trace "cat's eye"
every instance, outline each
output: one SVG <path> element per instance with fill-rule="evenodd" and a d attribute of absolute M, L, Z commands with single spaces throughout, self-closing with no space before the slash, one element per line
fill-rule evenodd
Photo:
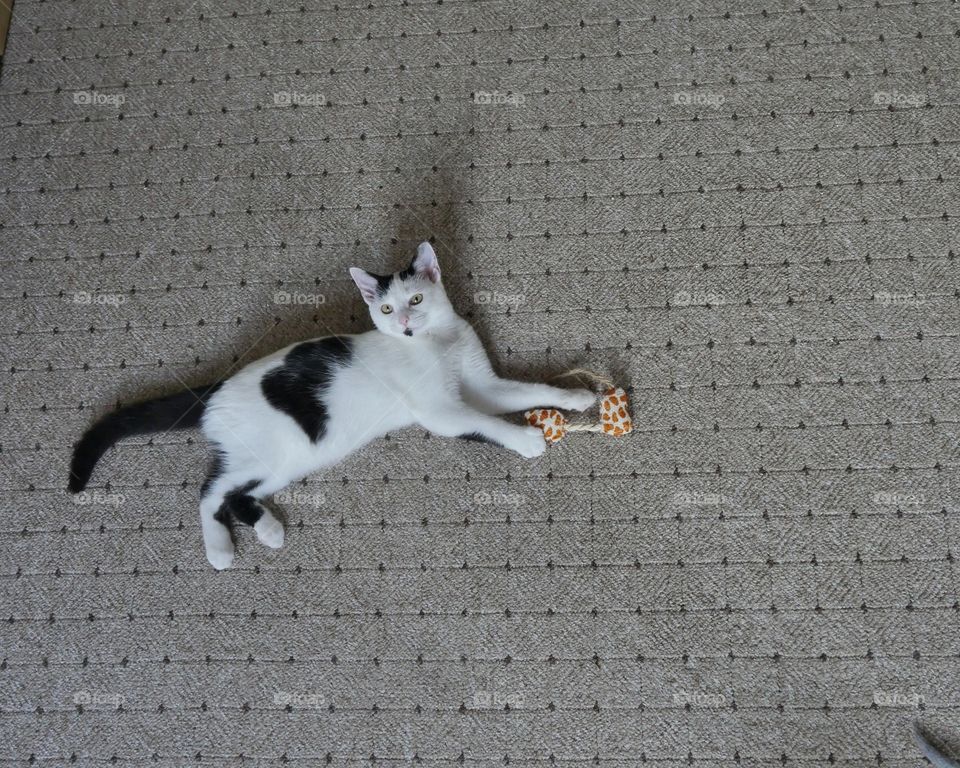
<path fill-rule="evenodd" d="M 423 295 L 419 293 L 415 295 L 410 299 L 410 305 L 417 305 L 421 303 L 423 299 Z"/>
<path fill-rule="evenodd" d="M 389 314 L 393 312 L 393 308 L 389 305 L 385 304 L 381 306 L 381 312 L 384 314 Z"/>

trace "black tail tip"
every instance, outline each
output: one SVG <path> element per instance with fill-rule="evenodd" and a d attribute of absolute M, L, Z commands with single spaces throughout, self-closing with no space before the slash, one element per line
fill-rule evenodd
<path fill-rule="evenodd" d="M 68 481 L 68 490 L 72 493 L 76 494 L 84 490 L 87 484 L 89 478 L 84 478 L 80 477 L 72 471 L 71 472 Z"/>
<path fill-rule="evenodd" d="M 98 445 L 96 441 L 97 428 L 95 427 L 84 435 L 82 439 L 76 444 L 71 460 L 69 469 L 68 490 L 72 493 L 79 493 L 86 488 L 90 480 L 97 462 L 109 444 L 102 441 Z"/>
<path fill-rule="evenodd" d="M 91 477 L 94 465 L 89 460 L 88 454 L 81 450 L 82 446 L 78 446 L 71 461 L 67 486 L 69 491 L 75 494 L 84 490 L 89 482 Z"/>

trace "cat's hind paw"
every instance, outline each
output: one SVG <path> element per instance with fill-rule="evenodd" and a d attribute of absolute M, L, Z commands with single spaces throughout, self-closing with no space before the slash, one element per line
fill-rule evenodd
<path fill-rule="evenodd" d="M 235 551 L 232 542 L 227 545 L 220 543 L 206 547 L 206 556 L 211 565 L 217 570 L 223 570 L 229 568 L 233 563 Z"/>
<path fill-rule="evenodd" d="M 533 458 L 542 455 L 546 449 L 546 445 L 544 434 L 540 429 L 533 427 L 521 428 L 517 438 L 510 447 L 525 458 Z"/>
<path fill-rule="evenodd" d="M 283 546 L 285 537 L 284 529 L 281 523 L 270 514 L 265 512 L 253 527 L 260 542 L 269 547 L 277 549 Z"/>
<path fill-rule="evenodd" d="M 203 525 L 203 538 L 206 555 L 209 562 L 216 570 L 224 570 L 232 565 L 234 558 L 235 548 L 229 528 L 219 522 L 212 522 L 209 526 Z"/>

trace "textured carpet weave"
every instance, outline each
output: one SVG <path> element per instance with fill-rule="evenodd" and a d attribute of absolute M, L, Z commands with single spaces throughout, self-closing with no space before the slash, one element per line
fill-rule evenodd
<path fill-rule="evenodd" d="M 669 3 L 539 0 L 343 1 L 17 0 L 0 82 L 0 243 L 3 333 L 0 571 L 0 765 L 248 765 L 603 766 L 918 765 L 907 727 L 917 718 L 960 750 L 960 518 L 960 319 L 958 247 L 960 12 L 954 2 L 699 0 Z M 454 305 L 475 324 L 502 373 L 530 380 L 585 366 L 630 387 L 636 432 L 627 438 L 574 434 L 533 462 L 488 446 L 432 438 L 417 429 L 391 435 L 274 498 L 287 520 L 287 546 L 274 552 L 240 529 L 235 567 L 217 574 L 204 559 L 197 508 L 208 452 L 195 431 L 128 440 L 104 456 L 87 494 L 75 500 L 65 490 L 69 449 L 85 427 L 117 404 L 221 379 L 243 364 L 297 339 L 369 329 L 370 320 L 346 268 L 400 269 L 425 238 L 434 241 Z"/>

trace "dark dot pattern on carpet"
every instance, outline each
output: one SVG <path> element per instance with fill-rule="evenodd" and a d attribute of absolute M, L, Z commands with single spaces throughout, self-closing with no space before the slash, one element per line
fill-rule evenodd
<path fill-rule="evenodd" d="M 0 257 L 3 272 L 0 575 L 0 760 L 6 765 L 237 765 L 622 766 L 917 765 L 908 727 L 918 718 L 958 754 L 960 623 L 957 556 L 960 293 L 957 234 L 960 124 L 956 58 L 960 19 L 955 2 L 618 4 L 475 0 L 250 3 L 17 0 L 0 78 Z M 244 364 L 298 339 L 368 330 L 371 321 L 346 269 L 400 269 L 425 238 L 434 242 L 455 307 L 475 325 L 502 373 L 534 380 L 580 366 L 607 374 L 629 391 L 635 431 L 628 439 L 572 435 L 532 463 L 483 445 L 442 440 L 415 429 L 391 434 L 274 497 L 288 529 L 285 548 L 273 552 L 239 529 L 235 568 L 216 574 L 204 560 L 196 504 L 209 454 L 198 432 L 130 438 L 104 456 L 87 495 L 72 500 L 64 488 L 71 444 L 92 421 L 117 405 L 226 377 Z"/>

